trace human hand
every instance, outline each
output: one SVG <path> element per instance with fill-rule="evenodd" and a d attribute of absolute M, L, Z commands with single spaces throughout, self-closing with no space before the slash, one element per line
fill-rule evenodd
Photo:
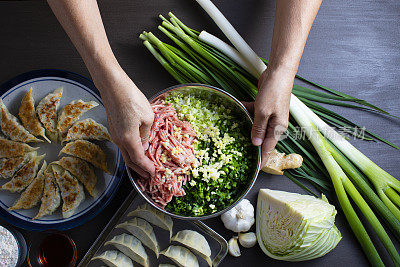
<path fill-rule="evenodd" d="M 288 128 L 290 98 L 295 74 L 292 70 L 282 69 L 273 69 L 267 68 L 260 77 L 258 85 L 259 90 L 254 103 L 244 103 L 246 107 L 250 112 L 254 112 L 254 123 L 252 129 L 251 136 L 253 145 L 258 146 L 262 145 L 262 167 L 268 158 L 269 153 L 273 151 L 281 134 Z"/>
<path fill-rule="evenodd" d="M 120 150 L 126 165 L 138 173 L 141 177 L 148 178 L 154 175 L 155 171 L 155 167 L 152 161 L 145 155 L 145 150 L 149 147 L 148 139 L 154 116 L 152 109 L 148 101 L 141 91 L 136 86 L 123 70 L 111 75 L 102 76 L 94 79 L 96 86 L 100 90 L 107 115 L 107 119 L 111 137 Z"/>

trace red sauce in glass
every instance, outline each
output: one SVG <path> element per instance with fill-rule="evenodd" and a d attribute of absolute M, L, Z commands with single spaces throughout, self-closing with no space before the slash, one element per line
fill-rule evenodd
<path fill-rule="evenodd" d="M 39 247 L 39 254 L 38 259 L 41 264 L 46 267 L 67 267 L 74 266 L 75 262 L 75 257 L 74 252 L 73 245 L 68 237 L 64 236 L 65 235 L 54 233 L 56 234 L 51 234 L 44 239 Z"/>

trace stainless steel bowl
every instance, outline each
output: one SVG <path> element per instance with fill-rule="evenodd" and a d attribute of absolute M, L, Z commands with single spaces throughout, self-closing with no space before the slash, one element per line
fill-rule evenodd
<path fill-rule="evenodd" d="M 211 101 L 222 100 L 224 105 L 228 105 L 231 110 L 241 115 L 248 125 L 249 132 L 251 130 L 252 122 L 251 116 L 243 105 L 235 97 L 224 91 L 215 87 L 201 84 L 182 84 L 165 89 L 149 99 L 151 103 L 158 99 L 167 95 L 173 92 L 178 92 L 184 95 L 189 93 L 193 93 L 199 95 L 207 100 Z M 253 171 L 252 175 L 249 179 L 247 187 L 234 203 L 217 212 L 210 214 L 199 216 L 184 216 L 170 212 L 159 206 L 159 204 L 152 200 L 150 196 L 143 192 L 138 185 L 136 181 L 137 174 L 126 166 L 128 175 L 133 185 L 139 194 L 151 205 L 157 209 L 175 218 L 187 220 L 200 220 L 212 218 L 218 216 L 232 208 L 246 196 L 253 186 L 256 180 L 260 168 L 261 160 L 261 151 L 260 147 L 257 151 L 257 166 Z"/>

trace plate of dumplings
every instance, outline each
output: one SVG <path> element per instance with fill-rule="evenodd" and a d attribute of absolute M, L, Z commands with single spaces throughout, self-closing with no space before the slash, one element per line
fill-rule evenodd
<path fill-rule="evenodd" d="M 105 110 L 98 92 L 93 83 L 88 79 L 75 73 L 59 70 L 37 70 L 20 75 L 0 86 L 0 105 L 0 216 L 14 225 L 30 230 L 41 230 L 52 229 L 65 230 L 78 226 L 98 214 L 110 201 L 117 189 L 124 173 L 124 165 L 121 154 L 109 135 Z"/>

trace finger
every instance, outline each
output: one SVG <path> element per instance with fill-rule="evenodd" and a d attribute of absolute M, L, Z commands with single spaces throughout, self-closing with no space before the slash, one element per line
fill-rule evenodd
<path fill-rule="evenodd" d="M 133 170 L 141 177 L 147 179 L 151 178 L 150 177 L 150 174 L 142 169 L 137 165 L 133 163 L 132 162 L 132 167 L 129 167 Z"/>
<path fill-rule="evenodd" d="M 146 142 L 142 144 L 142 146 L 145 152 L 149 147 L 149 142 Z"/>
<path fill-rule="evenodd" d="M 136 165 L 132 162 L 129 155 L 124 148 L 120 148 L 120 151 L 124 160 L 125 164 L 131 169 L 133 170 L 141 176 L 141 177 L 148 178 L 149 174 L 141 169 Z"/>
<path fill-rule="evenodd" d="M 265 111 L 258 109 L 255 106 L 254 122 L 252 127 L 251 136 L 253 145 L 258 146 L 260 146 L 265 138 L 266 131 L 268 123 L 269 116 Z"/>
<path fill-rule="evenodd" d="M 254 112 L 254 102 L 245 102 L 243 101 L 241 102 L 250 114 L 253 114 Z"/>
<path fill-rule="evenodd" d="M 138 128 L 134 130 L 132 134 L 128 140 L 126 140 L 125 147 L 127 151 L 132 162 L 151 176 L 154 176 L 155 172 L 155 167 L 153 162 L 145 155 Z"/>
<path fill-rule="evenodd" d="M 127 166 L 134 171 L 140 176 L 144 178 L 148 178 L 150 177 L 149 173 L 144 170 L 137 165 L 133 163 L 131 159 L 130 158 L 129 153 L 124 149 L 120 149 L 122 155 L 124 159 L 124 161 Z"/>
<path fill-rule="evenodd" d="M 271 152 L 274 150 L 277 143 L 280 137 L 284 132 L 286 128 L 280 124 L 277 123 L 275 118 L 271 118 L 268 123 L 266 135 L 262 145 L 262 164 L 264 165 L 268 158 Z"/>
<path fill-rule="evenodd" d="M 151 129 L 151 127 L 153 123 L 153 116 L 150 117 L 150 118 L 143 120 L 139 128 L 140 137 L 141 137 L 142 144 L 146 144 L 148 142 Z"/>

